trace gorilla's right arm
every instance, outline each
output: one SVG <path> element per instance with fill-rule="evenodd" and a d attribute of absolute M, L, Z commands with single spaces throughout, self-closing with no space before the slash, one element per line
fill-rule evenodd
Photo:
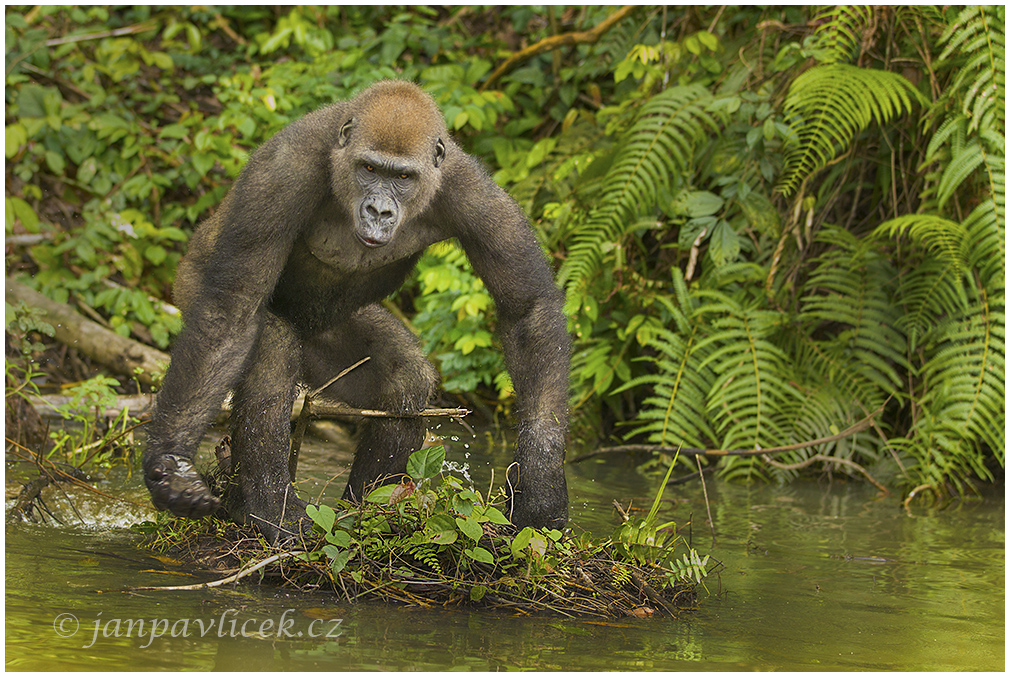
<path fill-rule="evenodd" d="M 218 411 L 228 391 L 236 384 L 262 328 L 266 304 L 280 276 L 296 240 L 329 189 L 327 155 L 313 150 L 332 147 L 333 140 L 317 138 L 334 126 L 313 125 L 307 117 L 268 140 L 252 157 L 215 214 L 199 227 L 177 272 L 176 297 L 186 324 L 173 345 L 171 365 L 162 384 L 143 459 L 144 475 L 155 506 L 181 516 L 197 517 L 214 511 L 218 504 L 191 463 L 203 433 Z"/>

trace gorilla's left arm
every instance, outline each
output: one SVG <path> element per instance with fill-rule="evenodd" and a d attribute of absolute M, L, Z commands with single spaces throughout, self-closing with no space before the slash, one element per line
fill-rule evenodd
<path fill-rule="evenodd" d="M 471 263 L 496 302 L 499 338 L 503 345 L 507 367 L 514 384 L 519 427 L 515 459 L 518 466 L 508 474 L 514 494 L 512 521 L 518 525 L 562 527 L 567 519 L 567 492 L 563 467 L 566 441 L 571 342 L 563 309 L 564 295 L 555 282 L 551 269 L 520 206 L 501 189 L 473 159 L 459 152 L 447 161 L 435 210 L 452 228 Z"/>

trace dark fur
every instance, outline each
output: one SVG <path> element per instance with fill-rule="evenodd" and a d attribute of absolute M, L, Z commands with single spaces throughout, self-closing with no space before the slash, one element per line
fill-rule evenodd
<path fill-rule="evenodd" d="M 437 374 L 408 330 L 377 304 L 401 285 L 427 245 L 456 236 L 495 300 L 501 340 L 516 392 L 519 425 L 515 464 L 508 473 L 513 490 L 512 519 L 518 525 L 563 526 L 568 512 L 564 468 L 570 343 L 562 310 L 563 298 L 522 211 L 473 159 L 450 140 L 436 104 L 414 84 L 382 81 L 349 102 L 336 103 L 296 121 L 256 151 L 216 213 L 198 229 L 178 270 L 175 292 L 185 320 L 160 394 L 144 460 L 145 478 L 156 506 L 182 516 L 201 516 L 217 510 L 219 502 L 190 464 L 196 447 L 229 389 L 234 389 L 232 477 L 224 503 L 234 520 L 255 522 L 271 541 L 291 532 L 280 525 L 303 517 L 305 502 L 294 496 L 288 474 L 289 416 L 298 381 L 318 386 L 365 355 L 371 360 L 329 388 L 327 395 L 360 407 L 417 413 L 437 388 Z M 408 418 L 365 421 L 344 497 L 360 499 L 365 486 L 388 474 L 403 472 L 408 455 L 420 446 L 425 431 L 422 420 Z"/>

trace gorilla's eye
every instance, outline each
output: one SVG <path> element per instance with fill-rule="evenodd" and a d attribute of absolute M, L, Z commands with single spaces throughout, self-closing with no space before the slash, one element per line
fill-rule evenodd
<path fill-rule="evenodd" d="M 366 164 L 364 167 L 366 171 L 371 172 L 369 173 L 374 173 L 374 167 L 371 165 Z"/>
<path fill-rule="evenodd" d="M 408 179 L 411 177 L 406 173 L 401 173 L 398 177 L 404 180 Z"/>

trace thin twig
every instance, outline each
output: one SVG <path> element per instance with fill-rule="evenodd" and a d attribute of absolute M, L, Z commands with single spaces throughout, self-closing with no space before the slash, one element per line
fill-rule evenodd
<path fill-rule="evenodd" d="M 716 538 L 716 534 L 714 526 L 714 522 L 711 511 L 709 499 L 707 493 L 707 488 L 702 468 L 700 462 L 700 458 L 696 456 L 696 460 L 699 470 L 699 476 L 701 481 L 706 508 L 713 539 L 713 547 L 715 546 Z"/>
<path fill-rule="evenodd" d="M 312 405 L 315 398 L 325 389 L 355 369 L 371 359 L 369 355 L 341 371 L 335 376 L 318 388 L 310 390 L 305 393 L 301 410 L 298 415 L 295 427 L 291 437 L 289 452 L 289 476 L 291 483 L 295 480 L 301 444 L 307 427 L 309 418 L 312 413 Z"/>
<path fill-rule="evenodd" d="M 73 36 L 51 39 L 45 42 L 46 47 L 51 47 L 63 44 L 86 41 L 101 39 L 109 37 L 116 37 L 149 31 L 157 29 L 157 24 L 154 19 L 137 24 L 112 30 Z"/>
<path fill-rule="evenodd" d="M 313 405 L 313 415 L 321 417 L 340 416 L 352 416 L 386 418 L 448 417 L 457 418 L 468 415 L 471 411 L 463 407 L 449 408 L 427 408 L 418 412 L 392 412 L 388 411 L 356 408 L 341 402 L 328 402 L 322 403 L 318 402 Z"/>

